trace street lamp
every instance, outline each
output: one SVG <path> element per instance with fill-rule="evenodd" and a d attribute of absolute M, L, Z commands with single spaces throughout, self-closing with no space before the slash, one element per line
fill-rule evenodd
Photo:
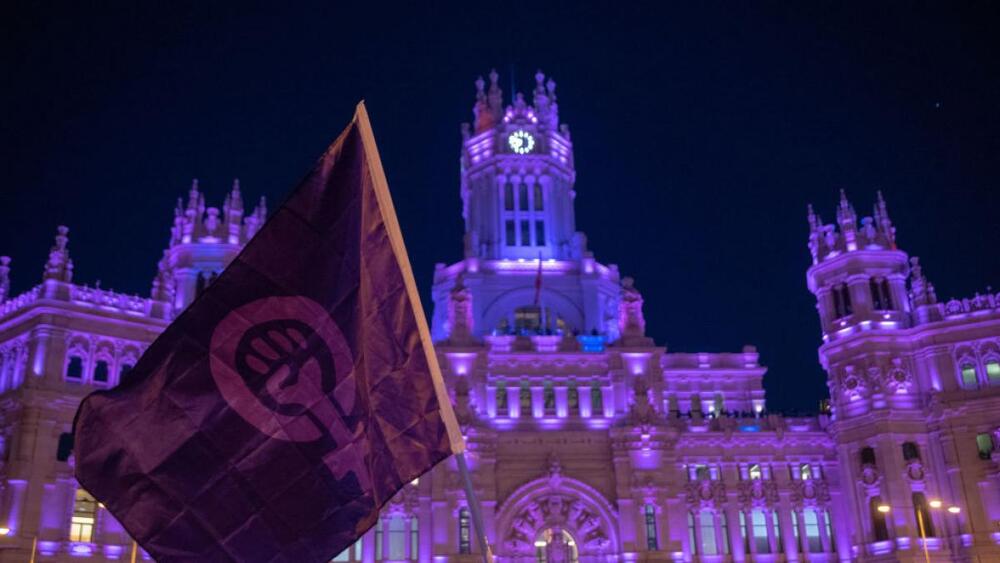
<path fill-rule="evenodd" d="M 930 561 L 927 544 L 927 540 L 923 516 L 923 511 L 918 509 L 916 511 L 919 531 L 922 542 L 923 550 L 926 562 L 929 563 Z M 928 502 L 928 506 L 932 509 L 940 510 L 943 506 L 943 502 L 939 499 L 933 499 Z M 955 505 L 951 505 L 946 508 L 948 513 L 955 515 L 959 514 L 961 512 L 961 508 Z M 882 510 L 880 506 L 878 510 Z"/>
<path fill-rule="evenodd" d="M 961 508 L 953 505 L 948 507 L 947 510 L 949 513 L 957 515 L 957 514 L 961 513 Z"/>
<path fill-rule="evenodd" d="M 878 512 L 885 514 L 890 512 L 891 509 L 889 505 L 885 504 L 879 504 L 876 508 Z"/>

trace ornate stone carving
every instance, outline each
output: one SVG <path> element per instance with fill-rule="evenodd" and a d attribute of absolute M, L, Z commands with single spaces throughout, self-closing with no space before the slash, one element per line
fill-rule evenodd
<path fill-rule="evenodd" d="M 753 508 L 772 507 L 779 501 L 779 497 L 776 483 L 769 480 L 756 479 L 748 481 L 741 481 L 738 485 L 738 501 L 745 511 Z"/>
<path fill-rule="evenodd" d="M 726 492 L 725 485 L 720 481 L 702 480 L 700 481 L 687 483 L 685 486 L 686 498 L 688 505 L 693 509 L 716 509 L 720 508 L 724 505 L 726 498 Z"/>
<path fill-rule="evenodd" d="M 800 509 L 804 506 L 824 506 L 830 501 L 830 497 L 828 484 L 825 481 L 810 479 L 792 481 L 791 486 L 791 500 L 793 505 L 796 509 Z"/>

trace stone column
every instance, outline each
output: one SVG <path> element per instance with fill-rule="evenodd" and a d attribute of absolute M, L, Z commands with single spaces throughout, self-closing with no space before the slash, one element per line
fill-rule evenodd
<path fill-rule="evenodd" d="M 733 561 L 740 562 L 745 561 L 746 552 L 744 543 L 742 537 L 740 522 L 739 518 L 740 510 L 731 504 L 726 507 L 725 512 L 727 520 L 727 525 Z"/>
<path fill-rule="evenodd" d="M 532 413 L 530 414 L 535 418 L 541 418 L 545 416 L 544 407 L 544 386 L 537 386 L 533 385 L 530 390 L 531 394 Z"/>

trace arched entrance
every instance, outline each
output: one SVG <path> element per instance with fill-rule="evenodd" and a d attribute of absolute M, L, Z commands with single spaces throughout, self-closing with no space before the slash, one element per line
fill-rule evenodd
<path fill-rule="evenodd" d="M 566 530 L 557 527 L 544 529 L 535 540 L 536 556 L 537 563 L 579 563 L 579 551 L 575 539 Z"/>
<path fill-rule="evenodd" d="M 498 512 L 497 525 L 498 538 L 497 553 L 499 561 L 515 563 L 591 563 L 613 560 L 619 549 L 616 512 L 598 491 L 579 481 L 561 476 L 557 467 L 550 476 L 532 481 L 517 489 L 503 504 Z"/>

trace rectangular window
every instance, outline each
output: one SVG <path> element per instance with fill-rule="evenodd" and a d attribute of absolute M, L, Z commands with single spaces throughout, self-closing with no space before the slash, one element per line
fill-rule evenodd
<path fill-rule="evenodd" d="M 693 513 L 688 512 L 688 522 L 689 542 L 691 547 L 692 555 L 697 555 L 699 551 L 697 543 L 696 530 L 696 526 L 695 519 Z"/>
<path fill-rule="evenodd" d="M 984 460 L 990 460 L 994 445 L 993 440 L 991 435 L 987 433 L 977 434 L 976 441 L 979 457 Z"/>
<path fill-rule="evenodd" d="M 505 223 L 505 242 L 507 246 L 516 246 L 516 239 L 515 222 L 512 220 L 506 220 Z"/>
<path fill-rule="evenodd" d="M 714 522 L 713 513 L 707 510 L 702 510 L 699 515 L 699 526 L 701 534 L 701 552 L 705 555 L 717 555 L 719 551 L 717 543 Z"/>
<path fill-rule="evenodd" d="M 728 528 L 728 520 L 727 516 L 723 511 L 718 516 L 720 520 L 720 529 L 723 554 L 728 555 L 731 550 L 730 540 Z"/>
<path fill-rule="evenodd" d="M 991 361 L 986 364 L 986 370 L 990 386 L 991 385 L 1000 385 L 1000 362 L 996 361 Z"/>
<path fill-rule="evenodd" d="M 471 553 L 470 514 L 468 508 L 464 507 L 459 510 L 459 554 L 467 554 Z"/>
<path fill-rule="evenodd" d="M 505 381 L 498 381 L 496 389 L 496 408 L 498 416 L 509 416 L 508 398 L 508 394 Z"/>
<path fill-rule="evenodd" d="M 383 558 L 384 529 L 383 520 L 380 518 L 376 524 L 375 535 L 375 560 L 380 562 Z"/>
<path fill-rule="evenodd" d="M 650 504 L 646 504 L 644 510 L 646 535 L 647 541 L 647 549 L 653 551 L 658 550 L 658 542 L 656 524 L 655 507 Z"/>
<path fill-rule="evenodd" d="M 767 514 L 761 510 L 753 510 L 751 514 L 752 528 L 752 534 L 755 547 L 757 553 L 770 553 L 770 547 L 767 528 Z"/>
<path fill-rule="evenodd" d="M 388 531 L 389 537 L 389 559 L 394 560 L 401 560 L 406 559 L 406 520 L 401 516 L 394 516 L 389 519 Z"/>
<path fill-rule="evenodd" d="M 504 187 L 504 209 L 507 211 L 514 211 L 514 198 L 513 187 L 510 183 L 506 183 Z"/>
<path fill-rule="evenodd" d="M 772 522 L 772 526 L 774 535 L 778 549 L 778 553 L 784 553 L 784 547 L 779 519 L 777 510 L 771 513 Z"/>
<path fill-rule="evenodd" d="M 743 548 L 745 553 L 751 553 L 750 545 L 745 512 L 741 511 L 739 513 L 739 526 L 741 537 L 743 541 Z"/>
<path fill-rule="evenodd" d="M 521 246 L 531 246 L 530 233 L 530 220 L 521 220 L 520 223 L 520 234 L 521 238 L 520 242 Z"/>
<path fill-rule="evenodd" d="M 69 538 L 71 542 L 81 542 L 88 543 L 92 541 L 97 509 L 98 508 L 97 501 L 84 489 L 78 488 L 76 492 L 73 511 L 71 519 Z"/>
<path fill-rule="evenodd" d="M 544 404 L 544 412 L 546 416 L 555 415 L 555 393 L 552 381 L 546 381 L 544 384 L 543 398 Z"/>
<path fill-rule="evenodd" d="M 409 559 L 414 560 L 418 559 L 419 549 L 419 523 L 417 517 L 415 516 L 410 518 L 410 548 Z"/>
<path fill-rule="evenodd" d="M 534 184 L 533 199 L 533 206 L 535 211 L 543 211 L 543 201 L 542 186 L 537 183 Z"/>
<path fill-rule="evenodd" d="M 530 387 L 527 381 L 520 381 L 519 395 L 520 411 L 522 417 L 532 416 L 532 400 Z"/>
<path fill-rule="evenodd" d="M 568 410 L 568 414 L 572 415 L 575 414 L 579 414 L 579 392 L 575 381 L 570 381 L 567 394 Z"/>
<path fill-rule="evenodd" d="M 599 383 L 595 382 L 591 384 L 591 416 L 604 416 L 603 397 L 603 393 Z"/>
<path fill-rule="evenodd" d="M 812 509 L 804 509 L 803 516 L 805 527 L 805 532 L 807 543 L 809 553 L 817 553 L 822 552 L 822 548 L 820 536 L 820 530 L 818 518 L 816 511 Z"/>
<path fill-rule="evenodd" d="M 529 204 L 527 186 L 523 183 L 519 185 L 518 196 L 518 206 L 519 210 L 524 211 L 529 211 Z"/>
<path fill-rule="evenodd" d="M 535 223 L 535 246 L 545 246 L 545 232 L 544 221 L 538 219 Z"/>

